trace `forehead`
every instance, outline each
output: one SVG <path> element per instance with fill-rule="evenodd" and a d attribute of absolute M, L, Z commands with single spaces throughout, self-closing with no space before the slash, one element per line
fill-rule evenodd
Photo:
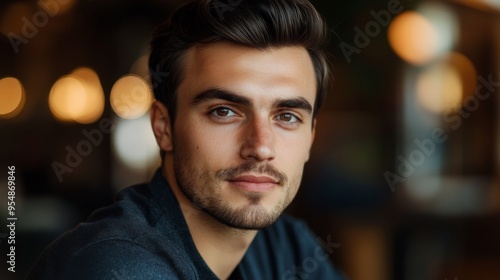
<path fill-rule="evenodd" d="M 313 104 L 316 93 L 316 81 L 312 61 L 306 49 L 300 46 L 291 46 L 261 49 L 252 48 L 227 42 L 218 42 L 207 44 L 200 44 L 190 48 L 186 54 L 184 62 L 184 77 L 179 87 L 179 91 L 185 94 L 200 92 L 209 88 L 222 88 L 243 94 L 253 95 L 257 98 L 260 95 L 272 96 L 281 98 L 302 96 Z"/>

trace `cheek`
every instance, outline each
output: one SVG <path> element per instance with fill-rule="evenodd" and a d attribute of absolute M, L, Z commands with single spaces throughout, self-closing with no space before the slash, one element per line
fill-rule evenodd
<path fill-rule="evenodd" d="M 307 133 L 298 134 L 284 135 L 281 137 L 279 137 L 276 143 L 276 149 L 279 150 L 279 155 L 284 158 L 286 158 L 287 163 L 293 165 L 303 165 L 308 160 L 311 144 L 311 135 Z"/>
<path fill-rule="evenodd" d="M 290 183 L 295 182 L 300 182 L 302 175 L 306 159 L 305 155 L 297 150 L 297 148 L 293 146 L 283 151 L 280 158 L 277 157 L 273 165 L 280 171 L 285 173 L 290 181 Z"/>
<path fill-rule="evenodd" d="M 194 125 L 184 125 L 178 132 L 177 142 L 178 152 L 188 155 L 195 165 L 200 165 L 211 166 L 207 169 L 217 170 L 230 164 L 230 157 L 234 154 L 237 149 L 237 144 L 232 134 L 228 131 L 222 131 L 211 128 L 201 124 L 198 122 L 190 122 Z"/>

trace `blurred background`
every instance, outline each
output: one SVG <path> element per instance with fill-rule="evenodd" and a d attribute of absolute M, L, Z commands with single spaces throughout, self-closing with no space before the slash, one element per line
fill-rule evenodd
<path fill-rule="evenodd" d="M 330 255 L 331 261 L 352 280 L 420 279 L 500 279 L 500 187 L 499 183 L 500 137 L 500 0 L 445 0 L 433 1 L 383 0 L 311 1 L 327 20 L 331 31 L 330 50 L 334 79 L 328 98 L 320 113 L 316 140 L 299 194 L 287 211 L 305 220 L 322 240 L 341 244 Z M 41 251 L 56 237 L 85 219 L 94 209 L 112 203 L 114 192 L 132 184 L 148 181 L 159 164 L 158 150 L 149 125 L 148 109 L 153 99 L 150 89 L 167 74 L 156 70 L 153 78 L 147 76 L 148 42 L 153 29 L 185 1 L 91 0 L 3 0 L 0 4 L 0 170 L 0 215 L 6 225 L 8 166 L 15 166 L 16 200 L 16 274 L 7 271 L 7 227 L 0 227 L 0 279 L 22 279 Z M 221 1 L 230 6 L 237 1 Z"/>

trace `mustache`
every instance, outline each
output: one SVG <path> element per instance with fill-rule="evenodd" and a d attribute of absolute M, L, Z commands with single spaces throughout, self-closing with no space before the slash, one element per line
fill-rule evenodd
<path fill-rule="evenodd" d="M 288 177 L 283 173 L 279 171 L 271 165 L 266 163 L 263 164 L 251 161 L 238 166 L 218 171 L 217 170 L 216 176 L 218 179 L 225 180 L 232 180 L 238 176 L 243 173 L 249 173 L 249 172 L 267 175 L 275 179 L 278 183 L 278 185 L 284 185 L 288 181 Z"/>

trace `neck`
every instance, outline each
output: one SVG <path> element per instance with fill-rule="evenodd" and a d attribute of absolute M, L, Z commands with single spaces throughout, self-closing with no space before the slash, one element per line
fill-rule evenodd
<path fill-rule="evenodd" d="M 212 271 L 221 279 L 227 279 L 241 261 L 249 246 L 257 232 L 255 231 L 248 231 L 231 228 L 222 224 L 206 213 L 198 209 L 193 213 L 193 209 L 186 210 L 182 209 L 194 242 L 200 254 Z"/>
<path fill-rule="evenodd" d="M 221 223 L 203 210 L 195 206 L 184 194 L 179 188 L 175 178 L 172 166 L 172 162 L 168 162 L 168 155 L 165 160 L 162 172 L 178 201 L 192 237 L 198 251 L 210 269 L 221 279 L 227 279 L 241 261 L 243 257 L 254 238 L 257 233 L 255 230 L 242 230 L 233 228 Z"/>

